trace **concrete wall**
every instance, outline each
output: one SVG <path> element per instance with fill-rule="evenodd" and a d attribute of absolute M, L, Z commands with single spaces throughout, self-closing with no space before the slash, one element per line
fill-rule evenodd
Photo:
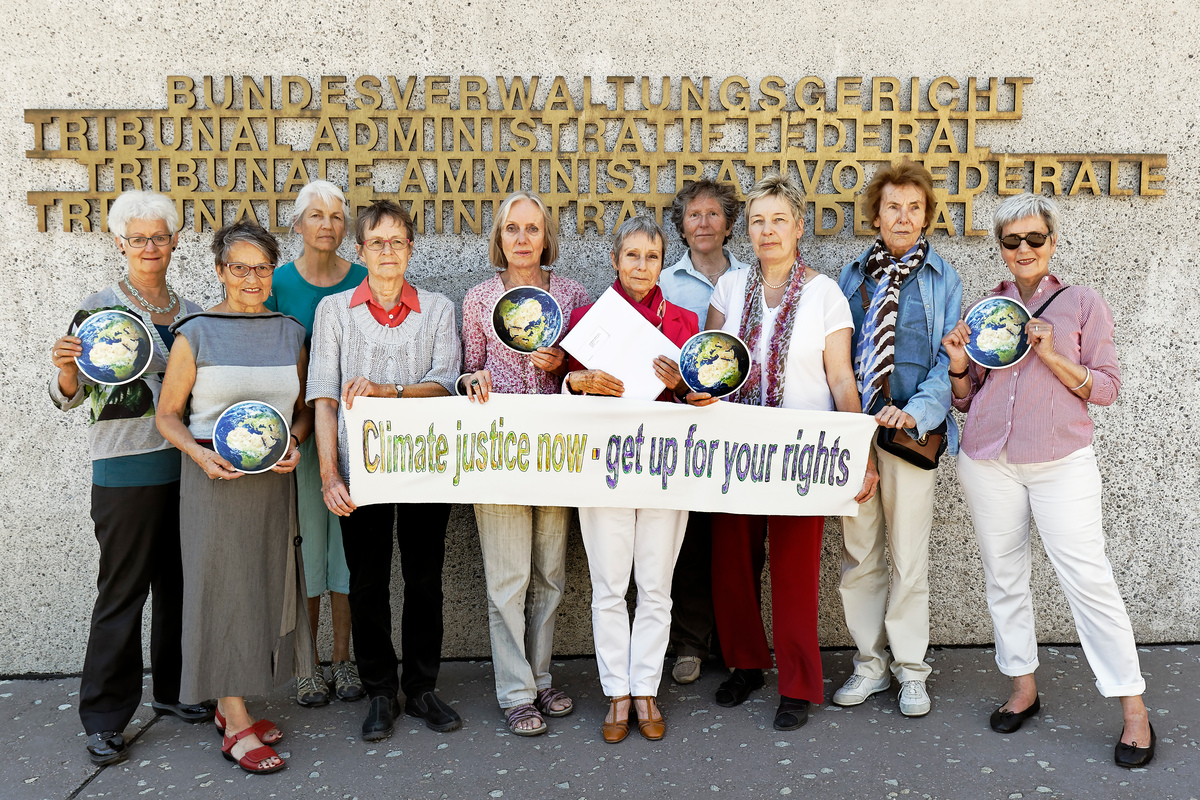
<path fill-rule="evenodd" d="M 83 658 L 98 552 L 91 530 L 84 412 L 61 415 L 47 401 L 48 345 L 60 334 L 80 298 L 118 278 L 124 263 L 104 233 L 63 233 L 52 214 L 49 233 L 39 233 L 26 191 L 86 186 L 85 170 L 75 163 L 27 160 L 32 138 L 24 108 L 166 108 L 166 75 L 304 75 L 315 84 L 320 75 L 565 75 L 577 94 L 583 76 L 747 76 L 755 86 L 764 75 L 819 75 L 830 85 L 841 75 L 911 77 L 1030 76 L 1022 120 L 982 125 L 976 140 L 998 152 L 1165 152 L 1170 158 L 1163 197 L 1063 197 L 1064 228 L 1053 267 L 1064 280 L 1096 287 L 1114 308 L 1124 384 L 1116 406 L 1096 410 L 1096 445 L 1104 477 L 1108 550 L 1140 642 L 1200 640 L 1200 587 L 1197 548 L 1200 429 L 1196 420 L 1200 350 L 1196 329 L 1200 151 L 1200 10 L 1191 2 L 1010 2 L 808 3 L 734 0 L 718 5 L 558 3 L 349 0 L 341 4 L 113 3 L 49 1 L 35 4 L 4 3 L 0 28 L 0 237 L 9 242 L 7 267 L 0 276 L 0 432 L 0 549 L 8 553 L 0 577 L 0 673 L 76 672 Z M 931 553 L 933 641 L 942 644 L 991 642 L 978 553 L 952 464 L 941 469 Z M 488 642 L 482 566 L 470 508 L 458 508 L 453 515 L 445 570 L 446 656 L 487 656 Z M 490 275 L 484 242 L 474 235 L 426 235 L 409 273 L 413 282 L 461 299 L 466 289 Z M 557 650 L 565 655 L 591 652 L 589 585 L 583 548 L 575 532 L 569 549 L 569 580 L 558 627 Z M 968 299 L 976 297 L 1007 275 L 991 238 L 950 238 L 938 233 L 932 243 L 962 274 Z M 219 300 L 205 235 L 184 232 L 168 278 L 181 292 L 207 306 Z M 1043 641 L 1077 641 L 1068 608 L 1047 561 L 1040 553 L 1033 560 L 1039 636 Z M 558 268 L 597 293 L 611 280 L 604 239 L 570 233 Z M 849 644 L 837 590 L 839 532 L 836 524 L 826 527 L 820 640 L 827 645 Z M 846 233 L 803 243 L 808 263 L 832 276 L 867 243 Z M 978 202 L 975 224 L 984 228 L 999 199 L 989 190 Z M 742 224 L 731 247 L 743 259 L 752 255 Z M 294 256 L 300 243 L 291 237 L 284 250 Z M 671 260 L 682 251 L 672 234 Z"/>

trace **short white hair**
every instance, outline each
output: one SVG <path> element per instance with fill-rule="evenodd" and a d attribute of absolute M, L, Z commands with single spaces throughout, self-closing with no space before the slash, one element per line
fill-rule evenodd
<path fill-rule="evenodd" d="M 121 194 L 113 203 L 108 212 L 107 220 L 109 231 L 123 237 L 127 234 L 129 225 L 133 220 L 164 221 L 172 235 L 180 228 L 180 217 L 174 202 L 167 196 L 157 192 L 145 190 L 130 190 Z"/>
<path fill-rule="evenodd" d="M 1059 205 L 1051 198 L 1036 194 L 1024 193 L 1007 198 L 1000 205 L 993 215 L 993 230 L 997 239 L 1002 237 L 1004 228 L 1018 221 L 1031 217 L 1041 217 L 1047 228 L 1048 233 L 1057 238 L 1060 222 Z"/>
<path fill-rule="evenodd" d="M 291 219 L 289 224 L 292 228 L 300 222 L 311 204 L 318 199 L 326 203 L 337 202 L 341 204 L 348 226 L 350 222 L 350 208 L 344 193 L 336 184 L 325 180 L 314 180 L 303 187 L 299 192 L 295 200 Z"/>

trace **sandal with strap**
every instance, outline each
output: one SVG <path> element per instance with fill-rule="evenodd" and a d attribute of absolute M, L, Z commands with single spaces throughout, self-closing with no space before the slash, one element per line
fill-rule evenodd
<path fill-rule="evenodd" d="M 272 745 L 279 742 L 284 736 L 274 723 L 266 719 L 259 719 L 251 727 L 265 745 Z M 214 723 L 218 733 L 225 735 L 226 722 L 219 709 L 214 712 Z M 274 737 L 270 734 L 274 732 Z"/>
<path fill-rule="evenodd" d="M 239 758 L 232 754 L 233 747 L 241 740 L 256 733 L 253 726 L 237 733 L 224 736 L 222 744 L 222 756 L 230 761 L 237 763 L 240 768 L 251 774 L 270 774 L 283 769 L 287 765 L 274 749 L 266 745 L 262 745 L 247 752 Z M 262 766 L 264 762 L 273 758 L 279 759 L 279 763 L 273 766 Z"/>
<path fill-rule="evenodd" d="M 548 728 L 538 709 L 533 704 L 524 704 L 506 710 L 506 719 L 510 732 L 519 736 L 536 736 L 545 733 Z M 534 728 L 519 727 L 519 723 L 533 719 L 540 724 Z"/>
<path fill-rule="evenodd" d="M 646 703 L 648 712 L 647 717 L 643 718 L 638 714 L 638 725 L 639 731 L 647 740 L 654 741 L 660 740 L 664 737 L 666 728 L 665 723 L 654 696 L 635 696 L 633 706 L 636 714 L 636 701 L 641 700 Z"/>
<path fill-rule="evenodd" d="M 552 687 L 538 690 L 534 705 L 543 715 L 556 718 L 568 715 L 573 712 L 573 701 L 563 690 Z M 567 703 L 566 707 L 560 710 L 554 710 L 553 705 L 563 701 Z"/>
<path fill-rule="evenodd" d="M 626 695 L 618 697 L 610 698 L 611 712 L 615 722 L 602 722 L 602 734 L 606 743 L 617 743 L 623 741 L 629 733 L 629 718 L 634 712 L 634 707 L 630 695 Z M 629 709 L 624 718 L 619 718 L 618 704 L 623 701 L 630 701 Z"/>

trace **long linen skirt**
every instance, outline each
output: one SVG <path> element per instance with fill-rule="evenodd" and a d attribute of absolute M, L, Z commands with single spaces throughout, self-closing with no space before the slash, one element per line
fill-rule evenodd
<path fill-rule="evenodd" d="M 181 546 L 184 578 L 181 702 L 194 703 L 216 697 L 265 695 L 295 677 L 314 675 L 314 647 L 309 624 L 299 534 L 294 475 L 269 472 L 222 481 L 209 478 L 192 459 L 183 454 L 180 495 Z"/>

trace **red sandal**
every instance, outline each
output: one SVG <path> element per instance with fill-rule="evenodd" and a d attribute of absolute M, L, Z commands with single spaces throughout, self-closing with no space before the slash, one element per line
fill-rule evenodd
<path fill-rule="evenodd" d="M 272 721 L 264 719 L 259 719 L 254 723 L 252 727 L 262 742 L 267 745 L 272 745 L 279 742 L 283 738 L 283 734 Z M 214 714 L 214 722 L 218 733 L 225 735 L 226 722 L 218 707 Z M 272 731 L 276 732 L 274 736 L 269 736 Z"/>
<path fill-rule="evenodd" d="M 233 747 L 241 740 L 256 733 L 253 726 L 232 735 L 225 735 L 222 744 L 222 754 L 227 760 L 237 763 L 240 768 L 251 774 L 268 774 L 282 770 L 287 764 L 280 758 L 280 763 L 274 766 L 262 767 L 262 763 L 272 758 L 279 758 L 278 753 L 271 747 L 264 745 L 250 750 L 238 759 L 232 753 Z"/>

